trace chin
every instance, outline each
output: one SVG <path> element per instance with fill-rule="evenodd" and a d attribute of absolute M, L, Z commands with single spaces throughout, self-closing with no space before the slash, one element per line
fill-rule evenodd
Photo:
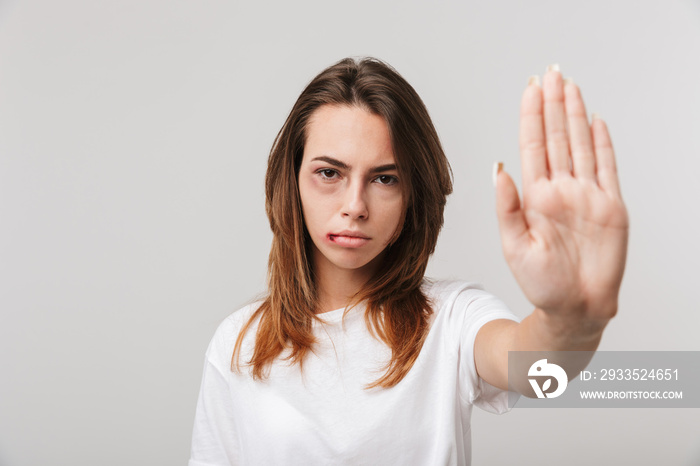
<path fill-rule="evenodd" d="M 339 268 L 347 270 L 358 270 L 363 268 L 367 266 L 372 260 L 353 259 L 343 258 L 339 258 L 330 262 L 334 265 Z"/>
<path fill-rule="evenodd" d="M 325 256 L 327 261 L 337 268 L 347 270 L 359 270 L 371 264 L 376 257 L 365 254 L 357 254 L 357 251 L 330 251 L 328 255 Z"/>

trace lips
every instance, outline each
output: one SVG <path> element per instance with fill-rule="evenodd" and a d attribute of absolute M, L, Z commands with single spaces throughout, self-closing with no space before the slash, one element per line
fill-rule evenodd
<path fill-rule="evenodd" d="M 371 238 L 361 232 L 357 231 L 344 230 L 346 231 L 330 233 L 326 236 L 331 243 L 344 247 L 355 248 L 360 247 L 368 243 Z"/>

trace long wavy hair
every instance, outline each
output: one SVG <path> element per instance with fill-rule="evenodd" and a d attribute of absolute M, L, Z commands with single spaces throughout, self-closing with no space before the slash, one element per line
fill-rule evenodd
<path fill-rule="evenodd" d="M 310 117 L 320 107 L 326 105 L 356 106 L 382 117 L 388 125 L 398 172 L 402 182 L 404 207 L 403 220 L 385 252 L 385 259 L 375 274 L 354 297 L 349 308 L 361 302 L 365 302 L 365 321 L 370 332 L 388 345 L 392 355 L 383 376 L 367 387 L 391 387 L 399 383 L 412 367 L 428 333 L 431 304 L 420 288 L 429 258 L 434 251 L 443 220 L 446 198 L 452 191 L 452 173 L 425 105 L 412 86 L 389 65 L 374 58 L 355 59 L 347 58 L 324 70 L 309 83 L 297 100 L 275 140 L 269 157 L 266 178 L 266 210 L 273 236 L 268 267 L 268 295 L 242 328 L 234 347 L 231 369 L 239 372 L 242 340 L 252 324 L 259 319 L 252 358 L 248 361 L 254 379 L 259 380 L 268 377 L 270 365 L 287 349 L 291 351 L 284 359 L 303 366 L 304 359 L 315 343 L 312 328 L 316 319 L 317 297 L 311 255 L 310 238 L 305 226 L 298 186 L 298 173 L 302 159 Z"/>

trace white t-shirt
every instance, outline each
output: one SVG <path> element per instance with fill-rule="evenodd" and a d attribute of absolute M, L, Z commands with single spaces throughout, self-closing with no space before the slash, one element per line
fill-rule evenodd
<path fill-rule="evenodd" d="M 230 371 L 232 351 L 240 329 L 259 304 L 250 305 L 230 315 L 218 328 L 208 348 L 194 425 L 190 466 L 235 465 L 469 465 L 471 456 L 470 419 L 473 404 L 496 414 L 508 411 L 507 393 L 488 384 L 476 374 L 473 351 L 476 334 L 482 325 L 494 319 L 517 319 L 502 302 L 476 284 L 462 282 L 426 281 L 422 288 L 433 304 L 430 331 L 414 365 L 402 381 L 392 388 L 364 388 L 385 373 L 381 369 L 391 356 L 389 348 L 370 334 L 365 323 L 363 306 L 354 307 L 342 320 L 344 308 L 321 314 L 325 324 L 314 323 L 313 332 L 319 343 L 303 362 L 303 370 L 280 358 L 273 364 L 268 380 L 254 381 L 244 365 L 240 374 Z M 247 331 L 242 347 L 241 363 L 249 361 L 258 322 Z"/>

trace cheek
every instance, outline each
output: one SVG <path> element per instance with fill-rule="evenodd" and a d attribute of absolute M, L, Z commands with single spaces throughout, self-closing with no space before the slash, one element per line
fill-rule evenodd
<path fill-rule="evenodd" d="M 313 230 L 314 225 L 318 224 L 331 210 L 332 206 L 333 193 L 332 188 L 325 184 L 312 178 L 310 179 L 304 179 L 299 181 L 300 198 L 305 221 L 308 230 Z"/>
<path fill-rule="evenodd" d="M 299 198 L 301 203 L 302 211 L 304 217 L 304 221 L 308 229 L 309 220 L 312 215 L 312 211 L 310 203 L 311 196 L 306 182 L 302 179 L 298 179 L 299 194 Z"/>
<path fill-rule="evenodd" d="M 388 234 L 392 234 L 398 226 L 402 219 L 403 207 L 402 197 L 400 195 L 393 194 L 389 195 L 385 195 L 379 204 L 381 207 L 378 213 L 383 222 L 387 229 L 392 231 Z"/>

